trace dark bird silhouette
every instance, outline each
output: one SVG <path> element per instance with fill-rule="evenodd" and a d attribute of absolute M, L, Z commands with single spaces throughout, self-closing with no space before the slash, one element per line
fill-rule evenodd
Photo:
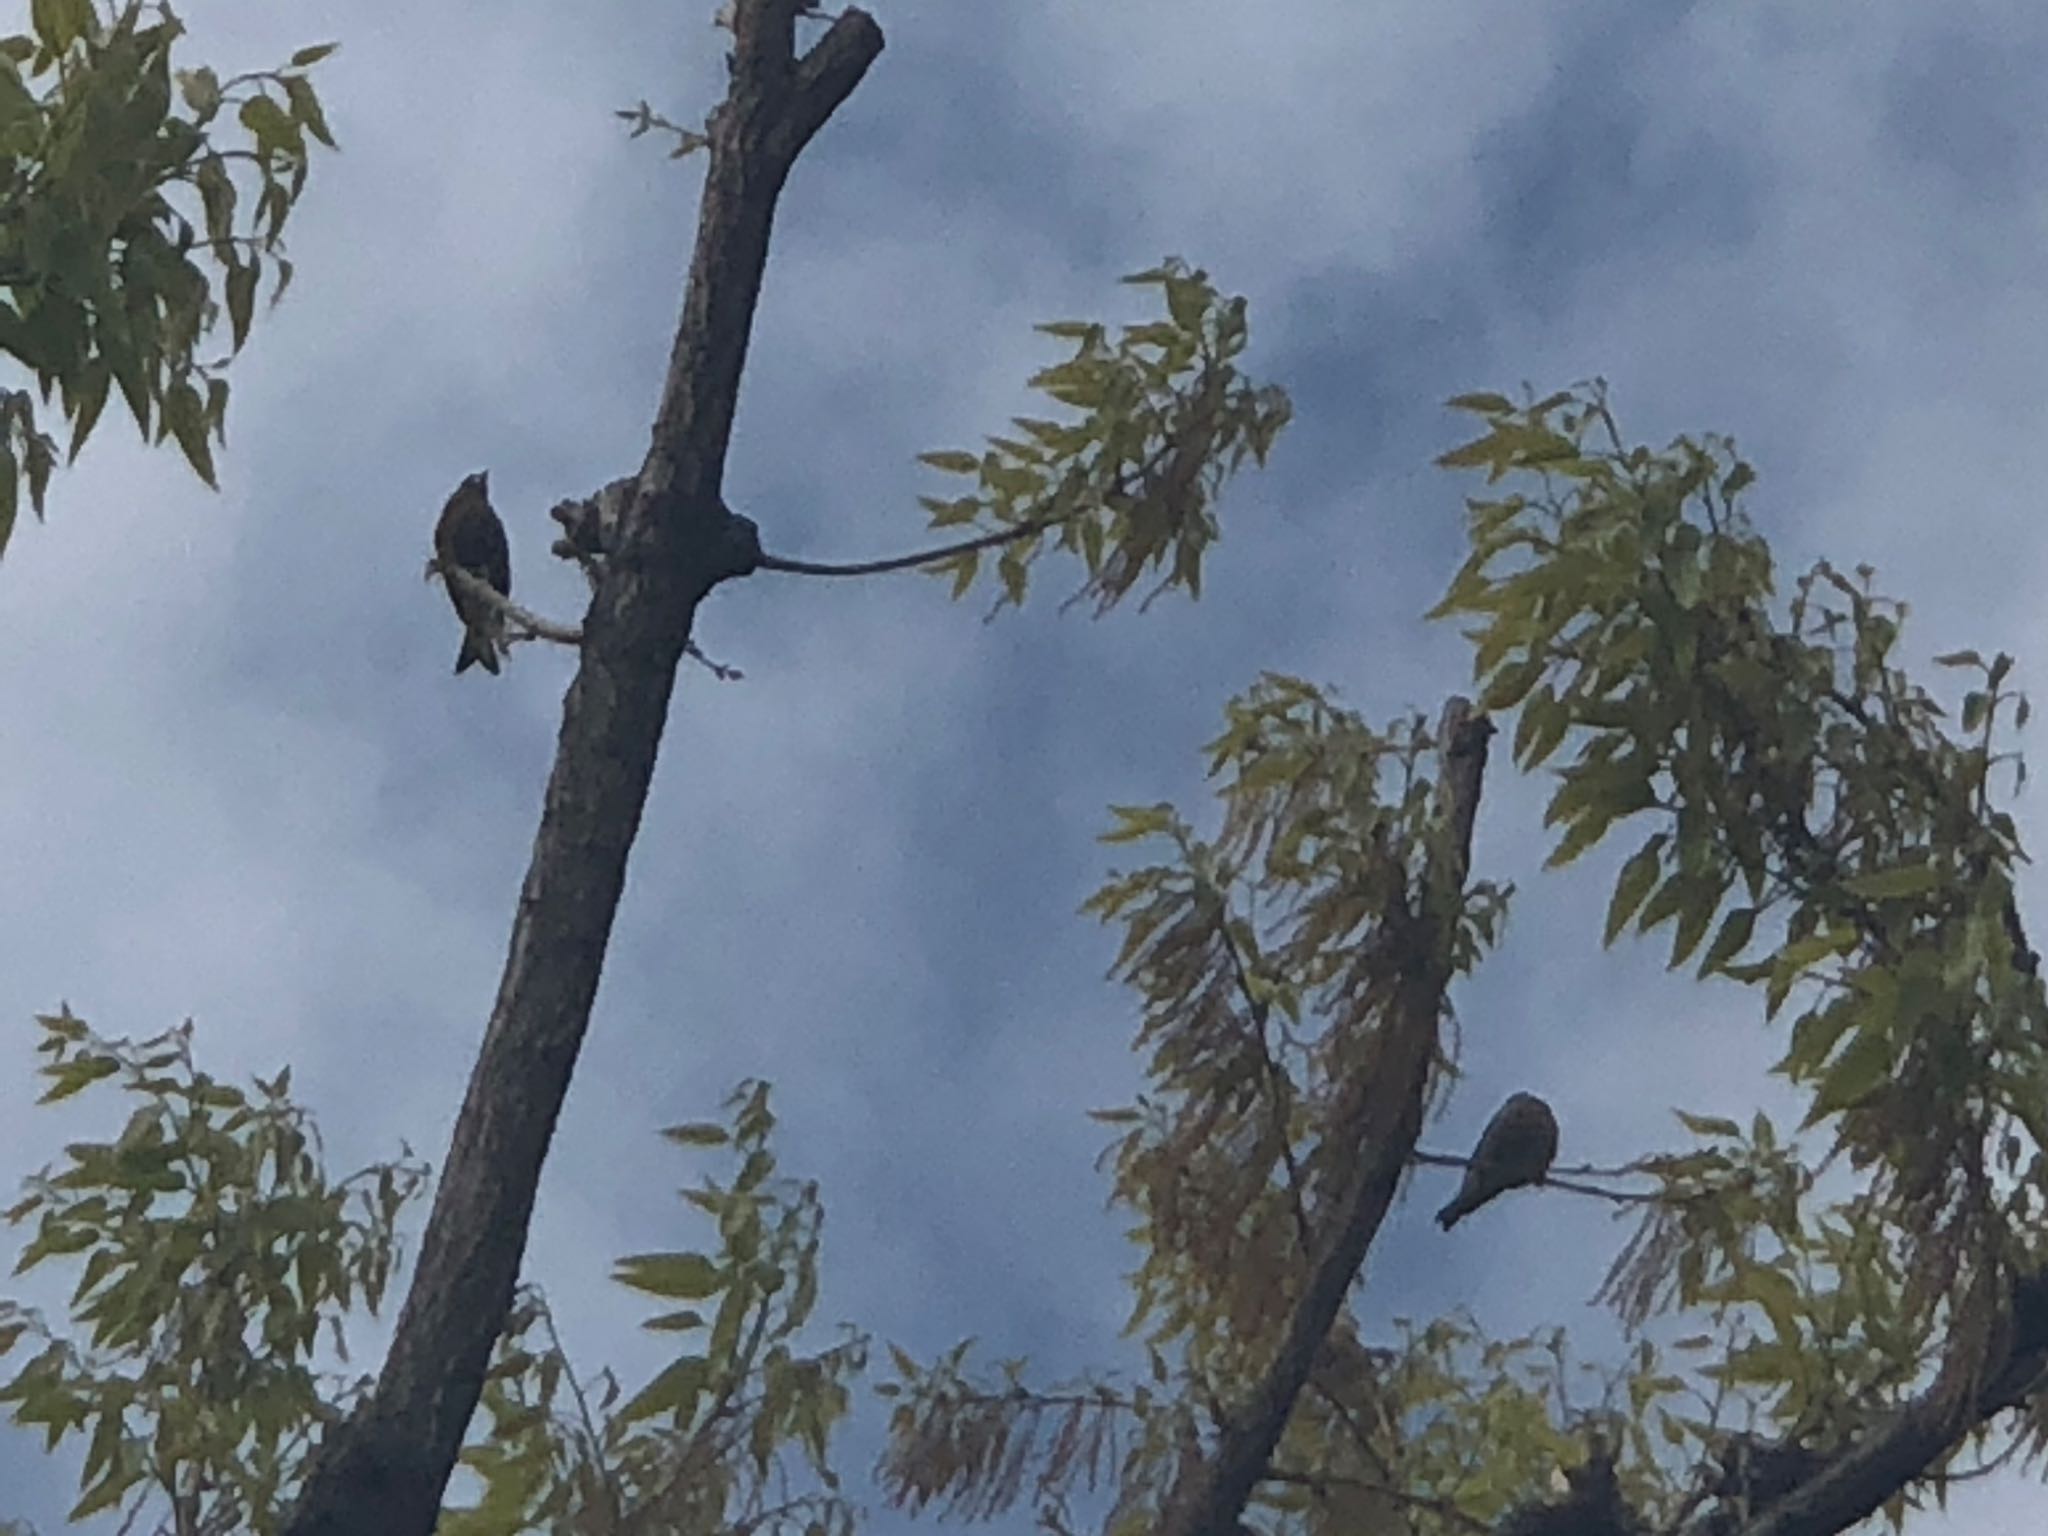
<path fill-rule="evenodd" d="M 444 569 L 458 568 L 480 578 L 501 594 L 509 597 L 511 578 L 508 545 L 504 527 L 489 502 L 486 470 L 467 476 L 447 501 L 435 527 L 434 544 L 437 560 Z M 449 596 L 466 630 L 454 670 L 458 675 L 476 662 L 495 675 L 500 671 L 502 616 L 448 580 Z"/>
<path fill-rule="evenodd" d="M 1438 1213 L 1436 1218 L 1445 1231 L 1505 1190 L 1539 1183 L 1546 1177 L 1558 1147 L 1558 1125 L 1548 1103 L 1533 1094 L 1519 1092 L 1510 1096 L 1489 1121 L 1467 1166 L 1460 1190 Z"/>

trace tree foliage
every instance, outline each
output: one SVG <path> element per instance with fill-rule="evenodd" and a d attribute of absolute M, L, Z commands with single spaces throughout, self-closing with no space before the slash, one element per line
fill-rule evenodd
<path fill-rule="evenodd" d="M 333 45 L 302 48 L 285 67 L 220 79 L 211 68 L 174 69 L 171 56 L 184 27 L 168 6 L 146 0 L 32 0 L 28 32 L 0 37 L 0 349 L 32 377 L 36 389 L 0 389 L 0 552 L 11 534 L 23 490 L 39 517 L 59 449 L 37 407 L 55 401 L 75 459 L 116 387 L 146 439 L 174 441 L 197 475 L 214 484 L 213 445 L 223 439 L 229 387 L 221 369 L 248 336 L 257 292 L 268 277 L 274 301 L 293 275 L 281 243 L 286 221 L 306 183 L 311 143 L 335 144 L 308 71 Z M 224 312 L 228 322 L 226 356 L 205 355 Z"/>
<path fill-rule="evenodd" d="M 369 1384 L 348 1372 L 344 1319 L 359 1308 L 375 1315 L 399 1256 L 397 1218 L 421 1188 L 425 1169 L 407 1155 L 330 1181 L 310 1116 L 289 1098 L 289 1070 L 247 1092 L 195 1068 L 190 1025 L 136 1044 L 103 1038 L 67 1010 L 41 1019 L 46 1103 L 113 1087 L 135 1105 L 115 1140 L 71 1143 L 62 1163 L 33 1176 L 6 1220 L 30 1231 L 14 1273 L 59 1263 L 78 1270 L 64 1326 L 15 1301 L 0 1300 L 0 1356 L 13 1359 L 0 1396 L 14 1424 L 41 1429 L 48 1448 L 78 1437 L 86 1447 L 74 1520 L 112 1509 L 179 1535 L 279 1530 L 318 1431 L 341 1420 Z M 771 1536 L 846 1536 L 853 1520 L 829 1451 L 866 1358 L 867 1339 L 851 1330 L 814 1340 L 822 1209 L 816 1184 L 778 1175 L 767 1085 L 749 1081 L 728 1099 L 726 1122 L 674 1127 L 665 1134 L 684 1149 L 723 1149 L 735 1166 L 728 1182 L 707 1178 L 682 1193 L 717 1241 L 711 1251 L 658 1251 L 620 1259 L 614 1278 L 662 1305 L 644 1326 L 678 1348 L 630 1395 L 610 1370 L 581 1379 L 563 1351 L 544 1295 L 527 1286 L 507 1320 L 464 1463 L 482 1492 L 448 1509 L 440 1528 L 451 1536 L 743 1529 Z"/>
<path fill-rule="evenodd" d="M 1830 1139 L 1817 1163 L 1770 1122 L 1681 1115 L 1697 1145 L 1633 1165 L 1644 1217 L 1602 1289 L 1636 1337 L 1633 1355 L 1569 1395 L 1562 1337 L 1487 1342 L 1457 1318 L 1399 1326 L 1391 1345 L 1364 1346 L 1349 1318 L 1331 1332 L 1255 1499 L 1256 1524 L 1278 1531 L 1537 1529 L 1579 1507 L 1545 1497 L 1543 1475 L 1560 1465 L 1604 1468 L 1621 1508 L 1665 1530 L 1694 1518 L 1715 1531 L 1768 1512 L 1860 1450 L 1862 1482 L 1796 1529 L 1837 1530 L 1882 1504 L 1894 1518 L 1970 1444 L 2039 1447 L 2041 1350 L 2042 996 L 2011 890 L 2018 835 L 1994 794 L 2003 729 L 2026 721 L 2007 657 L 1943 656 L 1971 678 L 1954 716 L 1896 661 L 1904 608 L 1823 563 L 1780 592 L 1769 551 L 1739 507 L 1754 474 L 1723 438 L 1627 447 L 1597 385 L 1517 405 L 1498 394 L 1460 397 L 1487 429 L 1440 461 L 1509 485 L 1467 505 L 1471 551 L 1436 614 L 1467 620 L 1483 707 L 1513 715 L 1515 760 L 1532 772 L 1561 757 L 1545 820 L 1559 831 L 1551 865 L 1627 838 L 1602 936 L 1668 929 L 1670 962 L 1754 987 L 1767 1018 L 1792 1010 L 1778 1072 L 1808 1095 L 1804 1130 Z M 1117 1132 L 1106 1156 L 1142 1258 L 1131 1279 L 1150 1380 L 1029 1388 L 1016 1365 L 979 1380 L 955 1357 L 928 1368 L 901 1360 L 887 1485 L 898 1502 L 987 1516 L 1027 1497 L 1060 1526 L 1076 1493 L 1106 1487 L 1106 1530 L 1129 1533 L 1163 1518 L 1186 1461 L 1216 1453 L 1266 1362 L 1329 1216 L 1330 1171 L 1356 1155 L 1340 1104 L 1373 1064 L 1399 910 L 1431 812 L 1419 719 L 1380 732 L 1302 680 L 1268 676 L 1232 705 L 1212 754 L 1221 828 L 1206 841 L 1173 806 L 1120 808 L 1108 842 L 1151 842 L 1162 857 L 1108 882 L 1089 907 L 1124 930 L 1117 971 L 1138 993 L 1152 1088 L 1135 1105 L 1101 1115 Z M 1511 892 L 1479 879 L 1461 897 L 1458 966 L 1478 964 Z M 1948 1426 L 1918 1463 L 1903 1431 L 1934 1417 Z M 1853 1178 L 1816 1183 L 1836 1157 Z"/>
<path fill-rule="evenodd" d="M 268 1530 L 315 1429 L 353 1401 L 363 1384 L 320 1368 L 314 1359 L 323 1334 L 342 1362 L 348 1358 L 340 1318 L 358 1303 L 374 1313 L 396 1263 L 395 1219 L 425 1172 L 409 1158 L 378 1164 L 337 1182 L 325 1175 L 312 1122 L 289 1098 L 289 1070 L 247 1092 L 194 1068 L 189 1025 L 137 1044 L 103 1039 L 67 1010 L 40 1019 L 46 1104 L 111 1086 L 134 1105 L 112 1140 L 71 1142 L 62 1161 L 28 1180 L 24 1198 L 4 1213 L 11 1226 L 34 1225 L 14 1273 L 61 1261 L 79 1268 L 64 1330 L 15 1302 L 0 1301 L 0 1351 L 22 1361 L 0 1390 L 14 1423 L 41 1427 L 50 1448 L 73 1434 L 86 1437 L 81 1494 L 71 1518 L 163 1500 L 176 1532 Z"/>
<path fill-rule="evenodd" d="M 719 1252 L 662 1251 L 621 1258 L 614 1278 L 665 1306 L 643 1326 L 683 1346 L 628 1397 L 611 1371 L 600 1372 L 586 1391 L 561 1347 L 543 1298 L 529 1288 L 512 1310 L 483 1398 L 485 1432 L 463 1455 L 463 1464 L 482 1478 L 485 1491 L 476 1505 L 443 1519 L 446 1536 L 514 1536 L 522 1532 L 713 1531 L 733 1529 L 776 1536 L 848 1536 L 854 1515 L 830 1459 L 831 1436 L 851 1406 L 850 1383 L 866 1366 L 867 1339 L 845 1328 L 832 1343 L 812 1345 L 806 1332 L 818 1295 L 818 1250 L 823 1215 L 816 1184 L 777 1177 L 767 1085 L 748 1081 L 727 1100 L 730 1124 L 679 1125 L 664 1134 L 684 1147 L 728 1147 L 739 1165 L 729 1185 L 708 1179 L 683 1193 L 685 1200 L 715 1223 Z"/>
<path fill-rule="evenodd" d="M 931 468 L 975 479 L 975 489 L 956 498 L 920 497 L 934 529 L 973 527 L 988 537 L 954 553 L 921 562 L 923 569 L 951 578 L 956 598 L 973 586 L 986 548 L 995 547 L 999 594 L 993 612 L 1023 602 L 1032 566 L 1052 536 L 1057 548 L 1080 555 L 1087 575 L 1069 602 L 1088 598 L 1099 615 L 1117 604 L 1149 570 L 1165 572 L 1144 602 L 1176 587 L 1199 597 L 1202 555 L 1220 534 L 1212 506 L 1224 483 L 1249 457 L 1261 467 L 1292 410 L 1283 391 L 1245 381 L 1236 363 L 1249 337 L 1245 298 L 1221 299 L 1205 273 L 1173 257 L 1124 281 L 1160 290 L 1166 314 L 1157 320 L 1122 327 L 1113 346 L 1106 325 L 1091 321 L 1050 321 L 1037 329 L 1075 346 L 1074 356 L 1035 374 L 1031 385 L 1060 405 L 1082 413 L 1079 419 L 1013 418 L 1019 436 L 990 435 L 985 451 L 937 450 L 919 456 Z"/>

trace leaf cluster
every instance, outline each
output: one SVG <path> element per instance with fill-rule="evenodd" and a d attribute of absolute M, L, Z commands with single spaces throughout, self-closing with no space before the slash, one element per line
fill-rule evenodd
<path fill-rule="evenodd" d="M 991 1520 L 1027 1499 L 1043 1527 L 1064 1536 L 1078 1528 L 1079 1506 L 1108 1501 L 1101 1525 L 1108 1529 L 1147 1529 L 1157 1520 L 1161 1492 L 1170 1486 L 1198 1430 L 1187 1405 L 1156 1389 L 1166 1375 L 1160 1363 L 1153 1386 L 1090 1377 L 1038 1389 L 1027 1382 L 1025 1360 L 999 1361 L 993 1372 L 969 1366 L 971 1341 L 965 1341 L 928 1367 L 892 1345 L 895 1378 L 876 1387 L 892 1403 L 888 1444 L 878 1470 L 885 1495 L 894 1508 L 973 1520 Z"/>
<path fill-rule="evenodd" d="M 43 406 L 56 398 L 75 459 L 116 386 L 146 439 L 173 439 L 197 475 L 214 485 L 212 446 L 223 438 L 228 389 L 219 360 L 199 355 L 225 307 L 233 354 L 246 340 L 258 287 L 269 274 L 274 302 L 293 271 L 282 253 L 283 227 L 306 182 L 310 142 L 334 143 L 307 69 L 333 50 L 330 44 L 301 49 L 285 68 L 220 78 L 208 67 L 174 71 L 171 55 L 184 27 L 168 6 L 143 0 L 32 0 L 29 32 L 0 37 L 0 350 L 33 376 Z M 0 551 L 11 534 L 22 486 L 39 517 L 57 451 L 27 390 L 0 391 Z M 231 111 L 239 131 L 223 140 L 217 121 Z"/>
<path fill-rule="evenodd" d="M 1768 1121 L 1682 1116 L 1698 1146 L 1631 1165 L 1655 1186 L 1602 1291 L 1636 1337 L 1590 1409 L 1567 1393 L 1562 1336 L 1489 1343 L 1460 1318 L 1406 1327 L 1396 1349 L 1366 1348 L 1344 1315 L 1324 1342 L 1246 1516 L 1248 1528 L 1312 1532 L 1548 1529 L 1573 1506 L 1542 1494 L 1545 1478 L 1616 1479 L 1626 1506 L 1670 1529 L 1707 1508 L 1702 1529 L 1730 1529 L 1813 1467 L 1921 1391 L 1956 1339 L 1992 1339 L 2006 1281 L 2035 1272 L 2044 1188 L 2040 987 L 2011 892 L 2019 840 L 1992 793 L 1992 769 L 2019 761 L 1998 740 L 2028 714 L 2007 658 L 1960 651 L 1940 663 L 1973 674 L 1955 719 L 1897 660 L 1904 607 L 1823 563 L 1780 591 L 1770 552 L 1740 506 L 1755 474 L 1724 438 L 1679 439 L 1663 451 L 1623 445 L 1598 384 L 1518 405 L 1499 394 L 1460 397 L 1486 430 L 1442 460 L 1510 485 L 1467 504 L 1472 552 L 1437 613 L 1467 619 L 1485 709 L 1514 714 L 1514 755 L 1529 770 L 1555 763 L 1553 865 L 1572 861 L 1634 821 L 1603 935 L 1669 929 L 1672 961 L 1756 989 L 1768 1017 L 1795 1005 L 1780 1072 L 1810 1095 L 1805 1127 L 1823 1129 L 1857 1181 L 1820 1201 L 1817 1168 Z M 1183 1467 L 1229 1431 L 1233 1400 L 1266 1367 L 1356 1137 L 1346 1135 L 1403 956 L 1423 951 L 1428 920 L 1450 923 L 1457 969 L 1469 971 L 1496 935 L 1508 890 L 1424 890 L 1435 808 L 1419 719 L 1378 732 L 1305 682 L 1270 676 L 1233 704 L 1211 755 L 1223 828 L 1207 840 L 1171 805 L 1117 807 L 1107 842 L 1158 844 L 1157 861 L 1111 877 L 1086 908 L 1124 930 L 1113 972 L 1139 992 L 1149 1089 L 1133 1106 L 1105 1111 L 1115 1200 L 1137 1213 L 1133 1317 L 1152 1375 L 1142 1390 L 1100 1378 L 1039 1390 L 1016 1361 L 974 1377 L 957 1351 L 929 1368 L 902 1358 L 885 1480 L 896 1503 L 985 1518 L 1029 1497 L 1050 1529 L 1068 1528 L 1070 1498 L 1101 1489 L 1112 1533 L 1162 1521 Z M 1705 1322 L 1664 1354 L 1642 1330 L 1665 1312 Z M 1931 1470 L 1938 1493 L 1955 1446 Z"/>
<path fill-rule="evenodd" d="M 1100 322 L 1058 321 L 1037 328 L 1075 347 L 1073 356 L 1036 374 L 1031 385 L 1079 418 L 1014 417 L 1017 436 L 990 436 L 985 451 L 939 450 L 919 455 L 922 464 L 974 481 L 974 488 L 956 497 L 920 496 L 934 529 L 970 529 L 1005 537 L 994 561 L 1000 591 L 992 613 L 1023 602 L 1032 566 L 1049 544 L 1081 558 L 1086 577 L 1070 601 L 1090 600 L 1099 616 L 1118 604 L 1147 572 L 1162 573 L 1144 603 L 1175 587 L 1199 597 L 1203 555 L 1220 534 L 1212 506 L 1222 487 L 1248 456 L 1261 466 L 1292 410 L 1282 390 L 1245 381 L 1236 364 L 1249 339 L 1244 298 L 1221 299 L 1203 271 L 1170 259 L 1124 281 L 1159 290 L 1166 314 L 1150 322 L 1122 327 L 1114 341 Z M 972 546 L 923 567 L 951 579 L 955 598 L 973 587 L 986 550 Z"/>
<path fill-rule="evenodd" d="M 803 1337 L 817 1298 L 821 1208 L 815 1183 L 777 1176 L 767 1084 L 748 1081 L 731 1095 L 727 1122 L 674 1126 L 663 1134 L 682 1147 L 727 1147 L 738 1166 L 729 1185 L 708 1179 L 682 1196 L 716 1225 L 717 1251 L 651 1251 L 619 1260 L 614 1278 L 664 1305 L 644 1327 L 685 1343 L 630 1397 L 609 1370 L 585 1387 L 565 1355 L 543 1298 L 529 1287 L 515 1305 L 489 1372 L 477 1437 L 461 1458 L 485 1489 L 475 1504 L 445 1514 L 440 1529 L 452 1536 L 511 1536 L 515 1533 L 756 1532 L 846 1536 L 853 1518 L 828 1455 L 830 1437 L 850 1407 L 850 1385 L 865 1367 L 866 1341 L 851 1331 L 824 1347 L 806 1348 Z"/>
<path fill-rule="evenodd" d="M 1138 992 L 1150 1088 L 1136 1104 L 1095 1114 L 1118 1134 L 1105 1153 L 1116 1203 L 1135 1213 L 1132 1331 L 1142 1336 L 1151 1381 L 1137 1388 L 1090 1380 L 1045 1392 L 1027 1388 L 1014 1361 L 997 1384 L 968 1377 L 959 1351 L 927 1370 L 902 1357 L 884 1481 L 897 1503 L 987 1518 L 1028 1495 L 1053 1525 L 1069 1519 L 1068 1500 L 1106 1485 L 1108 1531 L 1148 1528 L 1171 1497 L 1183 1469 L 1271 1353 L 1357 1152 L 1359 1085 L 1369 1078 L 1403 978 L 1402 955 L 1418 924 L 1442 920 L 1458 967 L 1469 967 L 1497 933 L 1508 893 L 1479 882 L 1439 914 L 1424 886 L 1432 846 L 1443 834 L 1441 801 L 1426 764 L 1439 743 L 1418 717 L 1381 731 L 1306 681 L 1269 673 L 1226 707 L 1225 729 L 1207 748 L 1222 815 L 1217 836 L 1205 840 L 1171 804 L 1117 807 L 1105 843 L 1157 846 L 1157 861 L 1112 875 L 1083 908 L 1123 931 L 1112 973 Z M 1339 1525 L 1401 1493 L 1400 1439 L 1374 1365 L 1345 1324 L 1324 1343 L 1314 1368 L 1316 1394 L 1299 1405 L 1282 1450 L 1297 1469 L 1322 1468 L 1345 1490 L 1316 1503 Z M 1267 1489 L 1277 1512 L 1292 1496 Z"/>
<path fill-rule="evenodd" d="M 1952 733 L 1947 710 L 1895 660 L 1905 609 L 1823 562 L 1798 579 L 1780 613 L 1770 553 L 1737 502 L 1755 476 L 1724 439 L 1678 439 L 1668 450 L 1624 449 L 1597 384 L 1516 407 L 1500 395 L 1463 396 L 1452 404 L 1486 418 L 1486 434 L 1444 455 L 1441 463 L 1536 481 L 1532 489 L 1468 503 L 1471 553 L 1436 612 L 1467 616 L 1488 707 L 1518 710 L 1516 754 L 1530 769 L 1571 748 L 1545 817 L 1561 831 L 1551 862 L 1569 862 L 1626 822 L 1652 823 L 1617 877 L 1605 935 L 1669 927 L 1672 960 L 1761 989 L 1767 1016 L 1802 998 L 1778 1071 L 1811 1094 L 1807 1125 L 1827 1125 L 1909 1243 L 1906 1310 L 1920 1321 L 2012 1252 L 2008 1235 L 2040 1212 L 2048 1187 L 2048 1068 L 2043 997 L 2013 904 L 2012 867 L 2022 855 L 2012 819 L 1992 802 L 1997 730 L 2025 723 L 2026 700 L 2006 686 L 2012 661 L 1961 652 L 1942 661 L 1979 672 Z"/>
<path fill-rule="evenodd" d="M 1271 673 L 1226 706 L 1226 730 L 1207 748 L 1223 816 L 1218 837 L 1205 842 L 1171 806 L 1119 807 L 1106 843 L 1159 842 L 1167 858 L 1111 877 L 1083 908 L 1123 929 L 1113 972 L 1142 998 L 1137 1048 L 1147 1053 L 1151 1090 L 1134 1106 L 1096 1116 L 1121 1130 L 1107 1154 L 1116 1200 L 1140 1214 L 1131 1235 L 1145 1256 L 1134 1277 L 1133 1326 L 1156 1348 L 1181 1340 L 1201 1378 L 1228 1382 L 1261 1357 L 1298 1281 L 1311 1233 L 1353 1161 L 1354 1107 L 1404 977 L 1400 957 L 1428 898 L 1421 888 L 1429 848 L 1439 833 L 1433 781 L 1422 766 L 1435 741 L 1418 717 L 1380 732 L 1315 686 Z M 1468 968 L 1496 935 L 1508 893 L 1476 882 L 1448 922 L 1455 964 Z"/>
<path fill-rule="evenodd" d="M 325 1177 L 311 1123 L 289 1099 L 289 1070 L 247 1092 L 194 1069 L 189 1025 L 137 1044 L 103 1039 L 67 1010 L 40 1019 L 46 1104 L 110 1083 L 136 1105 L 116 1139 L 70 1143 L 63 1161 L 26 1180 L 26 1196 L 4 1213 L 11 1226 L 33 1225 L 13 1272 L 63 1260 L 80 1268 L 69 1305 L 75 1334 L 60 1334 L 29 1308 L 0 1300 L 0 1351 L 20 1361 L 0 1392 L 15 1424 L 42 1426 L 49 1447 L 76 1433 L 88 1442 L 74 1519 L 126 1504 L 130 1515 L 153 1495 L 169 1502 L 183 1531 L 273 1530 L 312 1428 L 363 1386 L 316 1370 L 314 1355 L 322 1333 L 345 1362 L 341 1315 L 359 1303 L 375 1313 L 397 1260 L 396 1216 L 422 1185 L 425 1169 L 409 1159 L 376 1165 L 338 1183 Z"/>

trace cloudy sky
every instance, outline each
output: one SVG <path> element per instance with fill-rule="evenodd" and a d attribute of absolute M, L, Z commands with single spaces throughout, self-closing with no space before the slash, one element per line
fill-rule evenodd
<path fill-rule="evenodd" d="M 917 451 L 968 444 L 1032 403 L 1022 380 L 1058 353 L 1032 321 L 1141 312 L 1114 277 L 1178 252 L 1251 301 L 1254 374 L 1286 385 L 1298 412 L 1269 469 L 1234 486 L 1204 596 L 1098 622 L 1056 615 L 1055 586 L 992 626 L 923 576 L 831 583 L 765 575 L 721 589 L 700 615 L 699 641 L 746 681 L 683 675 L 590 1036 L 544 1181 L 527 1274 L 548 1288 L 579 1360 L 646 1370 L 638 1302 L 604 1278 L 614 1255 L 699 1240 L 671 1191 L 698 1173 L 653 1133 L 709 1113 L 742 1075 L 775 1081 L 786 1168 L 823 1177 L 829 1214 L 824 1311 L 928 1356 L 968 1333 L 1053 1375 L 1119 1360 L 1126 1252 L 1092 1166 L 1101 1135 L 1082 1115 L 1134 1088 L 1129 1001 L 1102 980 L 1110 937 L 1074 911 L 1105 871 L 1104 804 L 1202 796 L 1198 754 L 1228 698 L 1268 667 L 1329 683 L 1374 718 L 1437 702 L 1467 681 L 1463 642 L 1420 619 L 1459 557 L 1461 484 L 1428 464 L 1461 430 L 1439 403 L 1454 391 L 1606 377 L 1632 437 L 1729 431 L 1762 472 L 1752 507 L 1786 563 L 1869 560 L 1915 608 L 1914 655 L 1970 644 L 2038 659 L 2048 448 L 2048 131 L 2039 109 L 2048 19 L 2036 6 L 1877 0 L 1855 7 L 1050 0 L 969 5 L 875 1 L 890 47 L 798 168 L 783 200 L 726 483 L 774 552 L 830 560 L 919 546 Z M 105 1032 L 144 1035 L 194 1017 L 204 1064 L 233 1078 L 291 1063 L 339 1170 L 410 1144 L 438 1162 L 496 984 L 572 658 L 524 646 L 502 680 L 449 675 L 458 639 L 443 595 L 418 579 L 435 509 L 464 473 L 488 466 L 525 601 L 573 619 L 581 578 L 547 557 L 546 507 L 638 465 L 673 329 L 699 180 L 610 115 L 642 97 L 686 120 L 723 91 L 711 0 L 587 7 L 448 0 L 430 9 L 222 0 L 195 9 L 189 61 L 256 67 L 310 40 L 344 44 L 317 76 L 344 153 L 320 159 L 293 238 L 299 281 L 240 362 L 219 497 L 114 419 L 0 563 L 0 679 L 9 759 L 0 787 L 0 952 L 0 1154 L 26 1172 L 83 1125 L 29 1106 L 31 1015 L 64 999 Z M 1505 946 L 1459 995 L 1468 1076 L 1425 1144 L 1456 1148 L 1514 1086 L 1555 1102 L 1569 1160 L 1617 1161 L 1672 1141 L 1671 1106 L 1746 1113 L 1773 1049 L 1746 997 L 1667 982 L 1650 947 L 1601 954 L 1595 924 L 1612 863 L 1541 875 L 1540 785 L 1501 767 L 1480 822 L 1480 868 L 1523 887 Z M 1371 1263 L 1369 1319 L 1468 1305 L 1501 1332 L 1553 1321 L 1609 1336 L 1587 1301 L 1620 1234 L 1602 1210 L 1564 1196 L 1516 1198 L 1445 1238 L 1426 1221 L 1450 1175 L 1425 1169 Z M 0 1428 L 0 1511 L 57 1525 L 76 1465 Z M 2039 1530 L 2048 1494 L 2011 1474 L 1958 1495 L 1946 1530 Z"/>

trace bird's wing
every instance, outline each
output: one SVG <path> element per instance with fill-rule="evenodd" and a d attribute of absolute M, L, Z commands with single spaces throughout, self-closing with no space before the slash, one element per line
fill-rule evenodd
<path fill-rule="evenodd" d="M 509 596 L 511 585 L 511 574 L 508 542 L 502 522 L 494 511 L 487 511 L 486 518 L 479 520 L 487 524 L 487 531 L 480 536 L 480 543 L 486 545 L 480 565 L 485 577 L 498 592 Z"/>
<path fill-rule="evenodd" d="M 509 590 L 509 548 L 502 523 L 487 504 L 473 504 L 460 508 L 451 508 L 451 515 L 445 520 L 446 534 L 444 557 L 483 578 L 502 593 Z"/>

